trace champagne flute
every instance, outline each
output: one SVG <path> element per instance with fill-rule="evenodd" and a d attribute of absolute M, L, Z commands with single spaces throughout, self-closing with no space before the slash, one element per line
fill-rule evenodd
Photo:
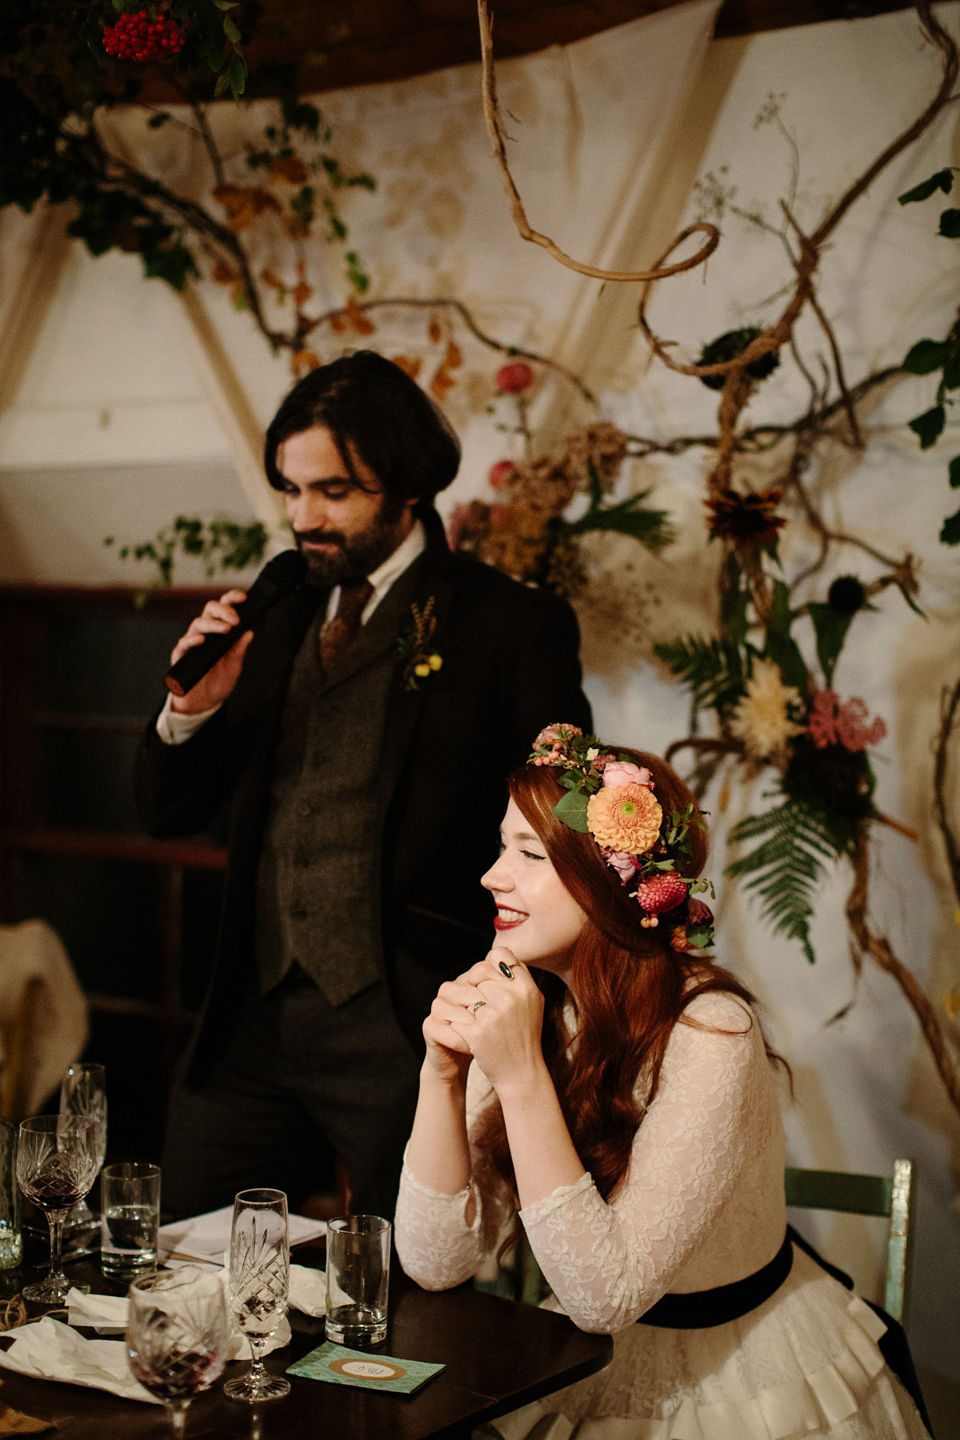
<path fill-rule="evenodd" d="M 98 1173 L 103 1166 L 106 1152 L 107 1126 L 107 1100 L 105 1068 L 99 1064 L 73 1064 L 65 1072 L 61 1081 L 59 1110 L 62 1116 L 73 1115 L 90 1120 L 95 1125 Z"/>
<path fill-rule="evenodd" d="M 236 1322 L 248 1338 L 253 1359 L 250 1370 L 244 1375 L 227 1382 L 223 1391 L 231 1398 L 253 1404 L 280 1398 L 290 1391 L 290 1383 L 285 1377 L 268 1374 L 261 1359 L 268 1340 L 284 1318 L 287 1308 L 289 1288 L 289 1250 L 286 1194 L 282 1191 L 270 1189 L 252 1189 L 238 1193 L 235 1199 L 230 1254 L 229 1295 Z"/>
<path fill-rule="evenodd" d="M 103 1168 L 106 1152 L 107 1128 L 107 1101 L 105 1068 L 99 1064 L 83 1064 L 75 1063 L 66 1070 L 61 1081 L 59 1108 L 61 1115 L 74 1115 L 91 1120 L 95 1126 L 98 1160 L 97 1167 L 98 1173 Z M 73 1209 L 65 1223 L 66 1229 L 96 1225 L 98 1218 L 84 1201 Z"/>
<path fill-rule="evenodd" d="M 129 1308 L 125 1342 L 131 1371 L 139 1382 L 162 1400 L 170 1418 L 174 1437 L 184 1435 L 187 1408 L 195 1395 L 209 1388 L 224 1370 L 229 1333 L 223 1287 L 219 1275 L 205 1273 L 195 1267 L 187 1266 L 174 1271 L 158 1272 L 135 1280 L 129 1288 Z"/>
<path fill-rule="evenodd" d="M 70 1116 L 49 1115 L 29 1118 L 21 1123 L 17 1156 L 17 1181 L 22 1192 L 47 1215 L 50 1232 L 51 1256 L 50 1272 L 44 1281 L 23 1288 L 25 1299 L 47 1304 L 61 1304 L 71 1287 L 62 1270 L 62 1235 L 64 1218 L 74 1206 L 85 1197 L 94 1182 L 98 1168 L 95 1124 L 89 1120 Z"/>

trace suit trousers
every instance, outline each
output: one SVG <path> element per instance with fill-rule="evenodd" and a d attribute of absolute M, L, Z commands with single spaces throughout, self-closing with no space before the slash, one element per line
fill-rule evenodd
<path fill-rule="evenodd" d="M 162 1208 L 179 1217 L 229 1205 L 240 1189 L 271 1186 L 285 1191 L 293 1211 L 318 1187 L 323 1152 L 332 1145 L 346 1167 L 351 1187 L 353 1212 L 393 1217 L 404 1147 L 411 1130 L 418 1092 L 420 1060 L 398 1027 L 385 983 L 379 982 L 335 1008 L 309 978 L 296 970 L 265 997 L 252 983 L 246 993 L 239 1021 L 223 1056 L 199 1089 L 176 1084 L 168 1117 L 162 1167 Z"/>

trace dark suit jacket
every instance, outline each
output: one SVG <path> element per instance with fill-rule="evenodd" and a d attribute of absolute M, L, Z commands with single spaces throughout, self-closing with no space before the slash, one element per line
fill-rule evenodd
<path fill-rule="evenodd" d="M 497 835 L 507 797 L 504 777 L 526 759 L 537 731 L 550 722 L 565 721 L 590 729 L 590 707 L 581 689 L 578 624 L 569 605 L 545 591 L 528 588 L 465 555 L 449 553 L 438 515 L 426 513 L 427 549 L 420 563 L 419 604 L 433 596 L 438 625 L 428 648 L 442 655 L 442 668 L 406 690 L 399 655 L 390 694 L 380 785 L 383 825 L 381 867 L 385 972 L 399 1021 L 417 1050 L 423 1046 L 420 1026 L 439 985 L 486 953 L 492 938 L 493 903 L 477 882 L 497 854 Z M 273 755 L 293 659 L 326 593 L 303 585 L 267 612 L 255 631 L 237 687 L 219 712 L 182 746 L 164 745 L 151 721 L 141 746 L 137 779 L 140 810 L 150 833 L 159 838 L 192 834 L 208 828 L 224 805 L 228 805 L 228 868 L 213 977 L 188 1072 L 191 1083 L 199 1083 L 229 1040 L 245 983 L 254 973 L 253 935 L 257 867 L 268 805 Z M 351 764 L 348 738 L 341 763 Z"/>

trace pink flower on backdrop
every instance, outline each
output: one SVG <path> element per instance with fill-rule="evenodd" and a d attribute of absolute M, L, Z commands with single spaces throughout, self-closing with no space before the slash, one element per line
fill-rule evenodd
<path fill-rule="evenodd" d="M 879 716 L 869 726 L 864 723 L 868 716 L 868 707 L 862 698 L 855 697 L 840 705 L 835 691 L 825 690 L 817 693 L 814 697 L 808 728 L 817 749 L 839 743 L 852 752 L 861 751 L 880 742 L 888 732 L 885 723 Z"/>
<path fill-rule="evenodd" d="M 501 460 L 491 467 L 488 478 L 492 488 L 499 489 L 503 487 L 514 473 L 516 468 L 514 462 L 507 460 Z"/>
<path fill-rule="evenodd" d="M 603 785 L 612 787 L 633 784 L 641 785 L 650 790 L 654 789 L 651 773 L 646 767 L 640 767 L 633 763 L 614 759 L 607 761 L 603 768 Z"/>
<path fill-rule="evenodd" d="M 496 376 L 496 384 L 501 392 L 513 394 L 519 394 L 530 388 L 534 381 L 534 373 L 531 366 L 522 361 L 506 364 L 499 369 Z"/>
<path fill-rule="evenodd" d="M 837 694 L 830 689 L 816 692 L 813 701 L 808 726 L 809 731 L 817 748 L 824 748 L 828 745 L 836 743 L 837 739 L 835 717 Z"/>
<path fill-rule="evenodd" d="M 626 884 L 638 870 L 639 866 L 635 857 L 624 852 L 604 851 L 604 857 L 608 866 L 616 871 L 620 878 L 622 884 Z"/>
<path fill-rule="evenodd" d="M 854 697 L 844 704 L 838 706 L 836 728 L 839 741 L 850 751 L 861 751 L 880 742 L 886 735 L 887 729 L 884 721 L 878 717 L 869 725 L 864 724 L 868 716 L 868 707 L 862 699 Z"/>

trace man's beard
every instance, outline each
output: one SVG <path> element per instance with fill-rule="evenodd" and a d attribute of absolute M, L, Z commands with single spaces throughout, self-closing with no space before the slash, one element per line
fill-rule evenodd
<path fill-rule="evenodd" d="M 309 582 L 316 586 L 329 587 L 361 581 L 377 569 L 397 548 L 403 538 L 400 527 L 404 503 L 385 496 L 381 509 L 369 526 L 348 538 L 342 532 L 317 530 L 294 533 L 294 539 L 307 561 Z M 323 543 L 331 547 L 328 553 L 320 554 L 303 550 L 304 542 Z"/>

